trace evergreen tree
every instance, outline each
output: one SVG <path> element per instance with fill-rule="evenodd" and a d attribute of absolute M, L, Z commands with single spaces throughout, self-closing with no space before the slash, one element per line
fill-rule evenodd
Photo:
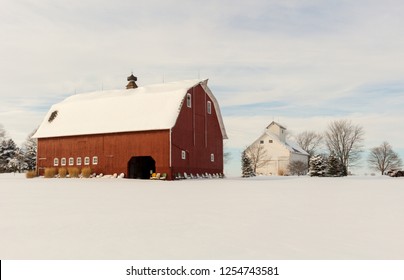
<path fill-rule="evenodd" d="M 4 140 L 2 140 L 0 144 L 0 173 L 6 172 L 5 171 L 7 163 L 5 157 L 3 155 L 3 150 L 4 150 L 6 145 L 6 141 Z"/>
<path fill-rule="evenodd" d="M 317 155 L 310 158 L 309 167 L 309 172 L 308 174 L 313 177 L 313 176 L 317 176 L 321 177 L 326 176 L 327 162 L 324 156 L 320 155 Z"/>
<path fill-rule="evenodd" d="M 340 164 L 340 176 L 343 177 L 348 176 L 348 173 L 347 168 L 341 161 Z"/>
<path fill-rule="evenodd" d="M 36 166 L 37 146 L 37 140 L 33 138 L 32 137 L 36 130 L 30 134 L 27 138 L 23 145 L 24 156 L 23 160 L 24 164 L 24 170 L 35 170 Z"/>
<path fill-rule="evenodd" d="M 0 172 L 10 172 L 10 167 L 9 163 L 13 160 L 14 164 L 15 163 L 14 159 L 17 151 L 17 147 L 15 143 L 12 139 L 8 139 L 10 140 L 3 140 L 0 147 Z"/>
<path fill-rule="evenodd" d="M 2 173 L 6 172 L 7 168 L 8 161 L 7 158 L 6 151 L 5 153 L 7 146 L 7 142 L 4 138 L 0 144 L 0 172 Z"/>
<path fill-rule="evenodd" d="M 340 160 L 336 157 L 334 153 L 331 153 L 329 157 L 328 156 L 328 160 L 327 167 L 328 165 L 327 171 L 327 175 L 331 177 L 338 177 L 343 176 L 342 166 Z"/>
<path fill-rule="evenodd" d="M 250 177 L 255 176 L 254 172 L 253 171 L 253 165 L 251 159 L 247 156 L 246 151 L 243 151 L 242 156 L 242 177 Z"/>
<path fill-rule="evenodd" d="M 24 160 L 24 154 L 21 149 L 17 147 L 14 154 L 13 158 L 10 158 L 7 165 L 7 172 L 21 172 L 24 170 L 26 170 Z"/>

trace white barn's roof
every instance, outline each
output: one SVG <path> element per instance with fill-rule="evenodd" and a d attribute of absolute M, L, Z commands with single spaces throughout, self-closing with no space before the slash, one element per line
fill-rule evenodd
<path fill-rule="evenodd" d="M 310 155 L 304 150 L 296 143 L 292 141 L 288 140 L 282 141 L 279 137 L 279 136 L 274 133 L 267 131 L 262 135 L 266 135 L 269 136 L 272 140 L 276 141 L 285 147 L 289 152 L 297 154 L 300 154 L 308 156 Z M 262 137 L 261 135 L 260 139 Z"/>
<path fill-rule="evenodd" d="M 207 80 L 186 80 L 184 81 L 174 82 L 141 87 L 134 89 L 127 89 L 85 93 L 71 96 L 51 107 L 34 136 L 34 138 L 43 138 L 67 136 L 111 133 L 171 129 L 175 124 L 179 114 L 183 101 L 188 90 L 196 85 L 201 84 L 204 89 L 212 100 L 216 111 L 222 132 L 223 138 L 227 138 L 218 103 L 210 90 L 207 86 Z"/>

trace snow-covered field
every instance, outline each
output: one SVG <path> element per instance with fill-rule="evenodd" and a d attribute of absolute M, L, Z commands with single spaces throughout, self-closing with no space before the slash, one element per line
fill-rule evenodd
<path fill-rule="evenodd" d="M 177 181 L 173 182 L 118 179 L 25 179 L 22 175 L 4 174 L 0 176 L 0 259 L 404 259 L 404 178 L 373 177 L 323 178 L 297 177 L 259 177 L 251 179 L 232 178 Z"/>

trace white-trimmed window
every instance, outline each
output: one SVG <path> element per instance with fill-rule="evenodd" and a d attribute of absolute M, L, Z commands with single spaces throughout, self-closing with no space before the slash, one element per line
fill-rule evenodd
<path fill-rule="evenodd" d="M 214 162 L 214 154 L 212 152 L 211 157 L 211 162 Z"/>
<path fill-rule="evenodd" d="M 84 165 L 89 165 L 90 163 L 90 157 L 85 157 L 84 160 Z"/>
<path fill-rule="evenodd" d="M 66 166 L 66 158 L 61 158 L 61 166 Z"/>
<path fill-rule="evenodd" d="M 181 155 L 181 157 L 184 161 L 186 158 L 186 151 L 182 150 Z"/>
<path fill-rule="evenodd" d="M 187 107 L 190 108 L 192 107 L 192 97 L 190 93 L 187 93 L 186 97 Z"/>
<path fill-rule="evenodd" d="M 273 140 L 271 139 L 267 142 L 272 143 L 273 143 Z"/>
<path fill-rule="evenodd" d="M 98 163 L 98 157 L 97 156 L 93 156 L 92 160 L 92 164 L 95 165 L 99 164 Z"/>
<path fill-rule="evenodd" d="M 81 157 L 77 157 L 76 161 L 76 165 L 80 166 L 82 163 L 82 158 Z"/>
<path fill-rule="evenodd" d="M 211 101 L 207 101 L 207 113 L 210 114 L 212 113 L 212 105 Z"/>
<path fill-rule="evenodd" d="M 58 158 L 54 158 L 54 166 L 58 166 L 59 164 L 59 159 Z"/>
<path fill-rule="evenodd" d="M 75 158 L 71 157 L 69 159 L 69 166 L 73 166 L 74 164 L 74 159 Z"/>
<path fill-rule="evenodd" d="M 264 140 L 260 140 L 260 144 L 264 144 Z"/>

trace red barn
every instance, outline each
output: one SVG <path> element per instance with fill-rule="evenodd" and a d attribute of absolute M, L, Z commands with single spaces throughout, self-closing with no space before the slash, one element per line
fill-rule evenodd
<path fill-rule="evenodd" d="M 86 93 L 71 96 L 59 103 L 52 106 L 34 136 L 38 141 L 37 166 L 41 175 L 46 167 L 91 167 L 92 172 L 105 174 L 124 173 L 126 178 L 149 178 L 151 172 L 166 173 L 169 180 L 179 173 L 196 174 L 210 174 L 223 173 L 223 140 L 227 138 L 218 103 L 207 85 L 207 80 L 189 80 L 138 87 L 135 82 L 137 78 L 132 75 L 128 79 L 127 89 Z"/>

